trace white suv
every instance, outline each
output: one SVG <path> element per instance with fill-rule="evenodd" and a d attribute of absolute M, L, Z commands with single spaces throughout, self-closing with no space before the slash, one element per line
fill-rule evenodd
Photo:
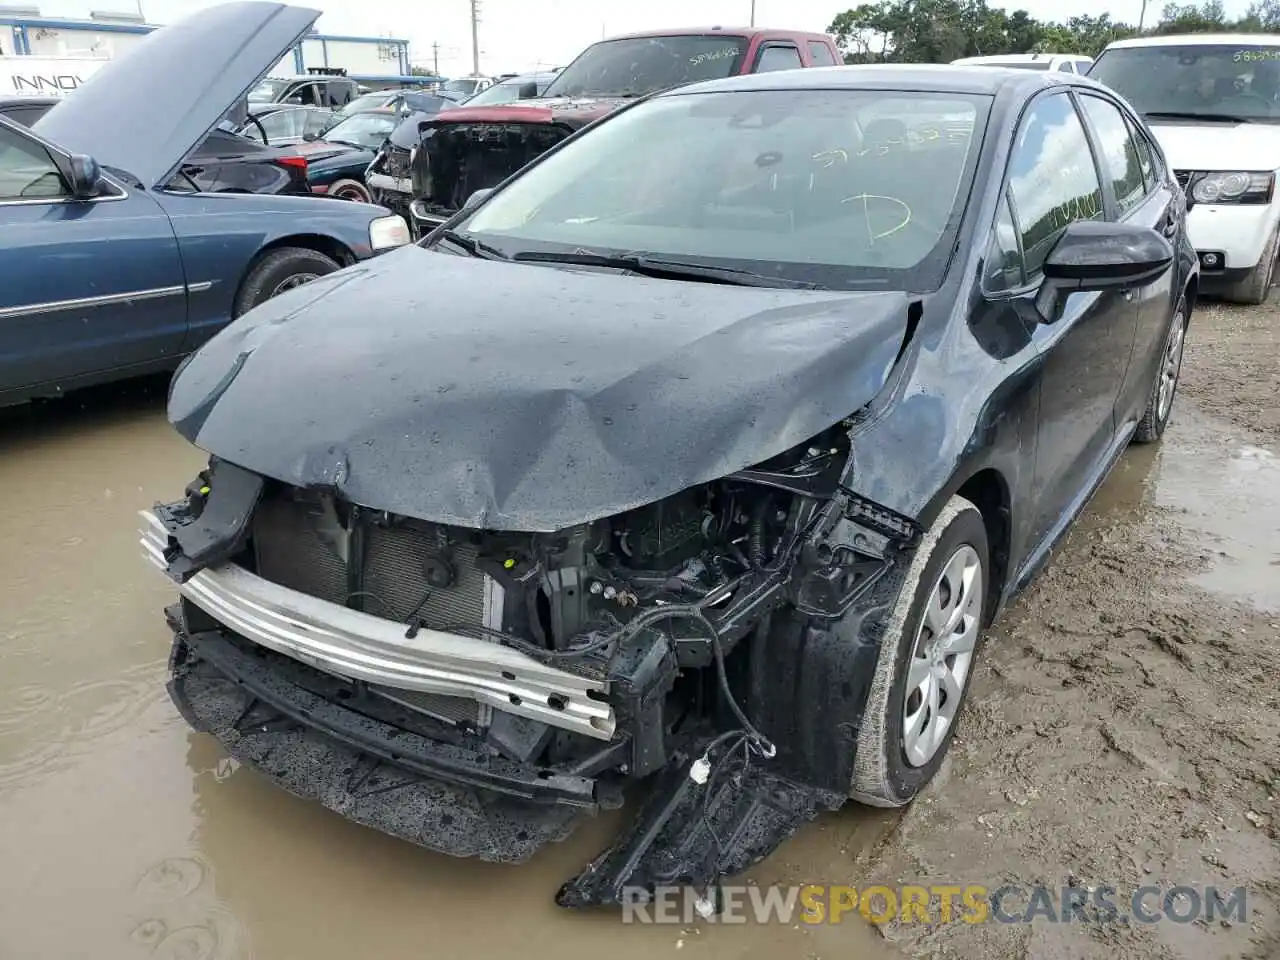
<path fill-rule="evenodd" d="M 1074 54 L 1033 53 L 967 57 L 952 61 L 953 64 L 1064 72 L 1082 74 L 1087 74 L 1093 61 L 1089 56 Z"/>
<path fill-rule="evenodd" d="M 1275 188 L 1280 165 L 1280 35 L 1199 34 L 1142 38 L 1112 43 L 1100 54 L 1089 75 L 1112 88 L 1142 113 L 1188 198 L 1188 235 L 1197 251 L 1201 266 L 1201 288 L 1242 303 L 1264 303 L 1273 280 L 1280 235 L 1280 201 Z"/>

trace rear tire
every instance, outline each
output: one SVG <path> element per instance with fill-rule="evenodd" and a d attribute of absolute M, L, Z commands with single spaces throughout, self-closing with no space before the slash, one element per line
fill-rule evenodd
<path fill-rule="evenodd" d="M 1174 311 L 1164 343 L 1158 368 L 1149 395 L 1147 408 L 1133 435 L 1132 442 L 1145 444 L 1159 441 L 1170 418 L 1180 374 L 1188 321 L 1185 297 L 1180 297 Z"/>
<path fill-rule="evenodd" d="M 251 309 L 279 294 L 338 270 L 341 266 L 330 257 L 308 248 L 285 247 L 269 251 L 252 267 L 241 287 L 234 304 L 234 317 L 239 317 Z"/>
<path fill-rule="evenodd" d="M 1260 305 L 1266 301 L 1272 285 L 1280 238 L 1280 228 L 1270 238 L 1258 263 L 1247 277 L 1227 290 L 1225 299 L 1243 304 Z"/>
<path fill-rule="evenodd" d="M 371 196 L 368 188 L 358 181 L 351 179 L 341 179 L 330 186 L 327 195 L 339 199 L 367 203 L 371 203 Z"/>
<path fill-rule="evenodd" d="M 933 779 L 949 748 L 969 686 L 980 648 L 990 580 L 988 540 L 982 514 L 970 501 L 953 496 L 918 546 L 886 630 L 858 736 L 850 796 L 863 804 L 880 807 L 900 807 L 910 802 Z"/>

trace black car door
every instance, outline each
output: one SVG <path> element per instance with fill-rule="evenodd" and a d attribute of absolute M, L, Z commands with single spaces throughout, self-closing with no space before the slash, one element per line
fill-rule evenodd
<path fill-rule="evenodd" d="M 1135 337 L 1137 312 L 1132 293 L 1109 291 L 1071 293 L 1059 299 L 1055 314 L 1029 331 L 1040 358 L 1040 399 L 1033 481 L 1035 516 L 1029 518 L 1029 543 L 1037 545 L 1056 537 L 1105 467 L 1115 444 L 1114 409 L 1126 376 Z M 1009 165 L 1008 194 L 1022 254 L 1025 290 L 1032 292 L 1041 285 L 1044 260 L 1071 221 L 1106 218 L 1107 199 L 1088 135 L 1070 95 L 1064 90 L 1036 98 L 1021 119 Z"/>
<path fill-rule="evenodd" d="M 1176 249 L 1184 202 L 1167 175 L 1157 175 L 1155 154 L 1115 101 L 1090 93 L 1081 93 L 1079 101 L 1102 160 L 1105 173 L 1112 181 L 1119 219 L 1162 232 Z M 1137 327 L 1133 357 L 1116 405 L 1117 430 L 1126 430 L 1143 417 L 1156 371 L 1162 358 L 1178 287 L 1178 273 L 1172 268 L 1155 281 L 1134 291 L 1137 310 Z"/>

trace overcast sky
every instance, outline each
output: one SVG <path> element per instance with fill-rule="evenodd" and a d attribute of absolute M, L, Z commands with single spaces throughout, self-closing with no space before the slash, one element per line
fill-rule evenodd
<path fill-rule="evenodd" d="M 504 73 L 565 64 L 585 46 L 607 34 L 665 27 L 747 24 L 750 14 L 751 0 L 481 0 L 480 48 L 482 73 Z M 402 37 L 411 41 L 410 56 L 416 64 L 431 67 L 433 43 L 439 44 L 440 71 L 447 76 L 471 72 L 470 0 L 292 0 L 323 10 L 318 29 L 327 33 Z M 859 0 L 756 0 L 756 25 L 823 31 L 837 13 L 855 6 Z M 1004 5 L 1011 8 L 1024 7 L 1040 18 L 1064 18 L 1073 14 L 1110 12 L 1114 18 L 1136 23 L 1141 0 L 1028 0 Z M 23 0 L 38 5 L 46 16 L 86 17 L 91 9 L 111 10 L 132 9 L 136 0 Z M 149 21 L 163 24 L 217 0 L 139 0 Z M 1248 0 L 1225 0 L 1228 14 L 1243 12 Z M 1165 0 L 1150 0 L 1148 17 L 1156 15 Z M 997 0 L 988 0 L 992 7 L 1002 6 Z"/>

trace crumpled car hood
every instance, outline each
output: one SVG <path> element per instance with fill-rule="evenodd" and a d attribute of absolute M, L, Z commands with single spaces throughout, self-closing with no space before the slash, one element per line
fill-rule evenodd
<path fill-rule="evenodd" d="M 216 457 L 295 486 L 323 488 L 359 505 L 446 524 L 511 531 L 553 531 L 631 509 L 763 461 L 806 440 L 868 403 L 885 384 L 906 329 L 907 296 L 898 292 L 851 293 L 748 288 L 468 258 L 410 246 L 276 297 L 218 333 L 178 371 L 170 391 L 169 418 L 182 435 Z"/>

